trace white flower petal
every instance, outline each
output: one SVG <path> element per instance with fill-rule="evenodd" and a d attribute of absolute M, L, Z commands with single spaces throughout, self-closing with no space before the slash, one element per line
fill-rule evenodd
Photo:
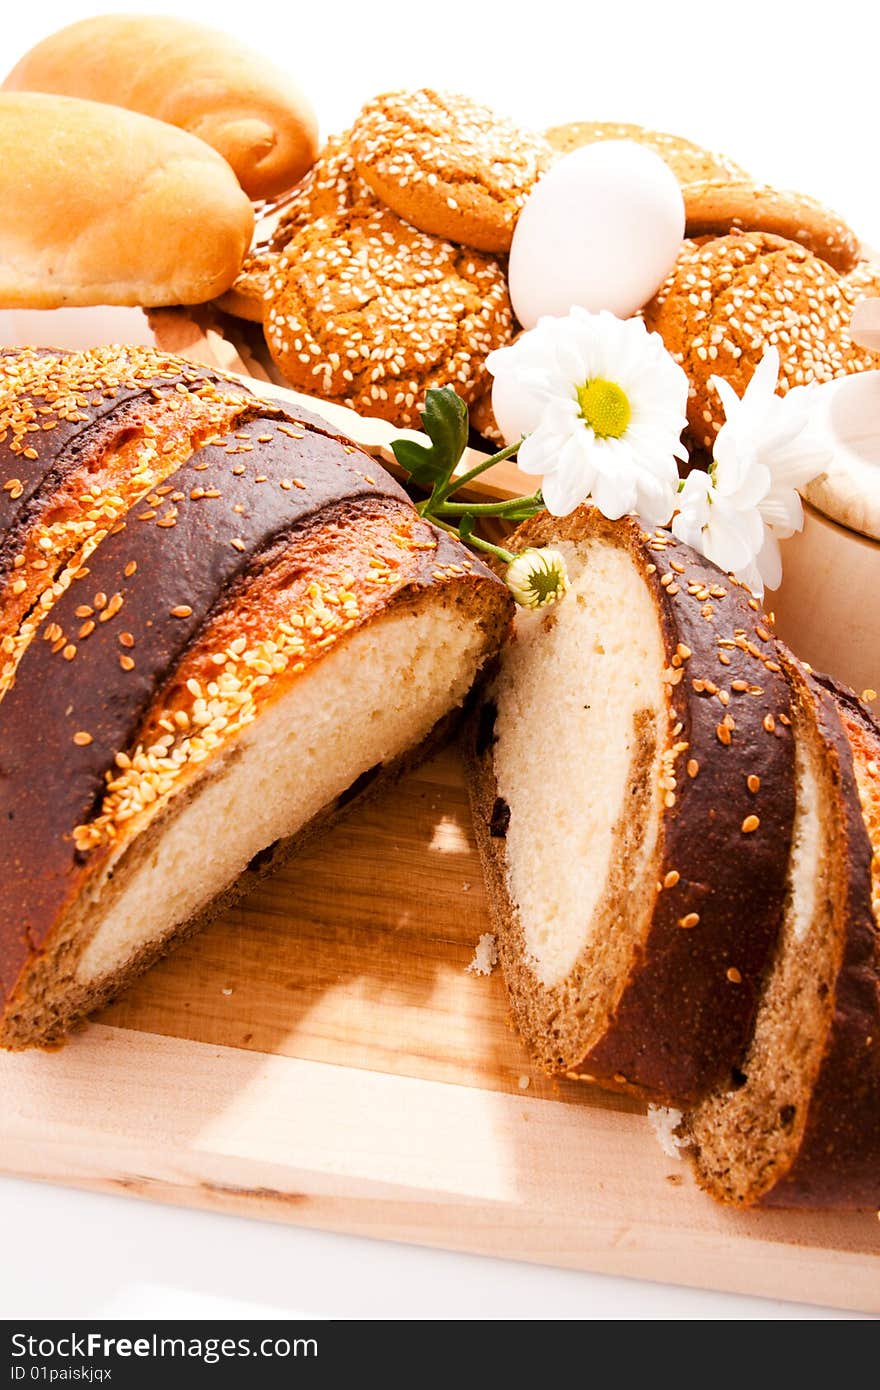
<path fill-rule="evenodd" d="M 667 523 L 675 506 L 678 477 L 676 459 L 688 459 L 680 437 L 686 425 L 688 380 L 657 334 L 649 334 L 642 319 L 621 320 L 606 311 L 594 314 L 576 307 L 564 318 L 544 318 L 509 347 L 489 354 L 488 366 L 494 377 L 493 403 L 500 428 L 508 442 L 527 436 L 519 451 L 519 465 L 525 473 L 542 475 L 544 499 L 550 511 L 563 516 L 589 496 L 609 518 L 637 509 L 652 524 Z M 580 412 L 579 389 L 597 378 L 617 384 L 627 397 L 630 409 L 629 423 L 620 438 L 598 438 Z"/>
<path fill-rule="evenodd" d="M 592 500 L 601 513 L 611 520 L 616 520 L 635 511 L 637 504 L 637 490 L 632 480 L 614 479 L 598 474 L 592 490 Z"/>
<path fill-rule="evenodd" d="M 774 346 L 768 346 L 765 350 L 742 396 L 738 413 L 742 426 L 758 427 L 766 411 L 768 401 L 774 397 L 779 373 L 779 352 Z"/>
<path fill-rule="evenodd" d="M 637 479 L 637 495 L 636 510 L 650 526 L 668 526 L 676 504 L 676 484 L 659 479 L 649 478 L 643 474 Z"/>
<path fill-rule="evenodd" d="M 779 397 L 776 393 L 779 368 L 778 350 L 768 346 L 740 400 L 726 381 L 714 377 L 711 382 L 721 398 L 727 418 L 715 441 L 710 505 L 697 484 L 683 490 L 676 533 L 691 538 L 698 534 L 697 543 L 706 555 L 747 582 L 763 590 L 764 582 L 775 588 L 781 576 L 778 538 L 790 535 L 802 526 L 803 514 L 798 489 L 820 474 L 827 465 L 830 453 L 820 431 L 813 427 L 816 399 L 808 388 L 796 388 Z"/>
<path fill-rule="evenodd" d="M 725 412 L 726 422 L 733 423 L 740 404 L 740 400 L 733 388 L 725 379 L 717 376 L 711 376 L 708 383 L 718 394 Z"/>
<path fill-rule="evenodd" d="M 755 561 L 742 568 L 734 576 L 747 586 L 756 599 L 763 599 L 764 587 L 762 576 Z"/>
<path fill-rule="evenodd" d="M 771 531 L 766 531 L 764 543 L 756 558 L 755 564 L 763 582 L 766 587 L 774 590 L 778 589 L 782 578 L 782 564 L 780 550 L 776 535 Z"/>
<path fill-rule="evenodd" d="M 518 452 L 517 463 L 522 472 L 539 474 L 553 471 L 558 465 L 562 449 L 571 432 L 568 428 L 556 429 L 550 419 L 542 422 L 538 428 L 525 438 Z"/>
<path fill-rule="evenodd" d="M 755 535 L 755 518 L 760 528 L 760 518 L 746 513 L 725 510 L 717 503 L 712 509 L 712 514 L 705 532 L 707 540 L 705 554 L 725 572 L 735 572 L 752 561 L 762 538 L 762 531 Z"/>
<path fill-rule="evenodd" d="M 548 511 L 554 516 L 565 516 L 586 500 L 590 493 L 590 479 L 579 471 L 559 469 L 544 477 L 542 484 L 543 498 Z"/>
<path fill-rule="evenodd" d="M 786 538 L 803 528 L 803 507 L 799 494 L 793 490 L 776 495 L 763 501 L 760 506 L 760 513 L 766 527 L 773 529 L 780 538 Z"/>
<path fill-rule="evenodd" d="M 492 408 L 499 428 L 507 444 L 512 444 L 537 428 L 540 423 L 545 403 L 540 395 L 528 381 L 525 373 L 499 371 L 494 380 L 492 390 Z"/>

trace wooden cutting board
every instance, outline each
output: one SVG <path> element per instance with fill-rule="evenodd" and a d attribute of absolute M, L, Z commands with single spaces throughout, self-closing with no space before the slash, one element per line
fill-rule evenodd
<path fill-rule="evenodd" d="M 489 923 L 457 751 L 451 748 L 353 816 L 219 921 L 155 968 L 100 1018 L 56 1051 L 0 1056 L 0 1166 L 6 1172 L 73 1185 L 333 1229 L 560 1265 L 880 1312 L 880 1225 L 875 1214 L 736 1213 L 719 1208 L 695 1188 L 685 1164 L 664 1156 L 639 1105 L 575 1083 L 554 1084 L 536 1074 L 506 1021 L 503 980 L 467 973 L 476 942 Z"/>
<path fill-rule="evenodd" d="M 452 747 L 350 818 L 239 906 L 150 972 L 116 1004 L 57 1051 L 0 1056 L 0 1171 L 66 1184 L 358 1233 L 585 1269 L 880 1312 L 880 1222 L 875 1214 L 738 1213 L 719 1208 L 695 1188 L 686 1165 L 662 1154 L 640 1105 L 576 1083 L 553 1083 L 536 1073 L 507 1023 L 501 976 L 468 974 L 476 942 L 490 927 L 458 755 Z M 170 314 L 160 325 L 162 346 L 266 380 L 267 372 L 242 341 L 231 344 L 208 323 Z M 338 422 L 387 459 L 390 427 L 347 414 Z M 491 497 L 521 489 L 511 464 L 480 480 Z"/>

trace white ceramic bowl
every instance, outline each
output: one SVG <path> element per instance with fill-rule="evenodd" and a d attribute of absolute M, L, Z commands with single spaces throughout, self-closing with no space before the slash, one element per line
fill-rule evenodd
<path fill-rule="evenodd" d="M 806 489 L 804 530 L 782 544 L 783 581 L 779 591 L 767 595 L 768 606 L 776 611 L 778 633 L 801 658 L 843 680 L 860 693 L 865 689 L 880 690 L 880 370 L 848 376 L 818 388 L 820 396 L 818 421 L 827 434 L 834 458 L 826 474 Z M 871 704 L 880 715 L 880 699 Z"/>

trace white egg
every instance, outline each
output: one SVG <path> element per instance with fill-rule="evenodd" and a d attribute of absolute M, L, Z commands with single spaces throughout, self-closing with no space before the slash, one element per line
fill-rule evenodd
<path fill-rule="evenodd" d="M 514 231 L 509 264 L 509 283 L 514 312 L 524 327 L 531 328 L 544 315 L 565 316 L 575 304 L 593 312 L 605 309 L 627 318 L 644 306 L 664 281 L 678 254 L 685 229 L 684 201 L 679 184 L 668 166 L 655 153 L 631 141 L 605 141 L 582 147 L 560 158 L 538 183 L 523 208 Z"/>

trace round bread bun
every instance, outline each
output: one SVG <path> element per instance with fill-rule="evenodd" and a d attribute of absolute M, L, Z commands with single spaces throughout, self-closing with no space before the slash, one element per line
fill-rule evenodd
<path fill-rule="evenodd" d="M 40 42 L 18 62 L 2 84 L 6 90 L 54 93 L 108 103 L 153 116 L 196 135 L 220 153 L 232 167 L 242 187 L 253 200 L 273 198 L 297 182 L 311 166 L 317 154 L 317 123 L 313 109 L 291 77 L 232 37 L 196 23 L 167 16 L 119 14 L 86 19 L 70 25 Z"/>
<path fill-rule="evenodd" d="M 139 305 L 147 307 L 202 303 L 223 293 L 234 282 L 253 233 L 253 210 L 228 164 L 204 142 L 161 121 L 98 103 L 43 94 L 0 92 L 0 308 L 54 308 L 69 305 Z"/>

